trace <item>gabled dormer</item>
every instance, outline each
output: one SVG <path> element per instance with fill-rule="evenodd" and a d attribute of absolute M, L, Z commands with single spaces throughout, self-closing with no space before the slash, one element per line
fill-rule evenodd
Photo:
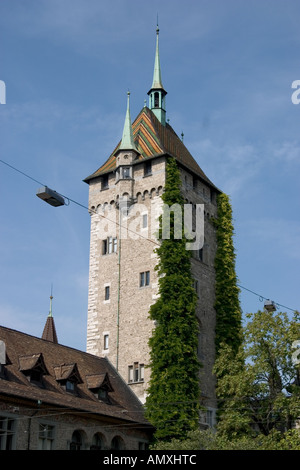
<path fill-rule="evenodd" d="M 86 376 L 87 384 L 88 387 L 95 396 L 97 398 L 102 401 L 109 403 L 109 393 L 114 391 L 107 373 L 103 374 Z"/>
<path fill-rule="evenodd" d="M 56 380 L 66 392 L 72 393 L 76 394 L 77 390 L 77 385 L 83 383 L 76 363 L 71 364 L 63 364 L 59 366 L 54 367 L 55 376 Z"/>
<path fill-rule="evenodd" d="M 49 373 L 47 369 L 43 357 L 43 353 L 38 353 L 40 354 L 35 354 L 23 356 L 19 356 L 19 369 L 26 377 L 31 383 L 41 386 L 42 384 L 42 379 L 44 375 L 48 375 Z"/>

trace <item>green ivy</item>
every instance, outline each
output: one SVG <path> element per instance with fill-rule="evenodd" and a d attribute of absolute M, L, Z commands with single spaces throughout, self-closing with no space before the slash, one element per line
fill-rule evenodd
<path fill-rule="evenodd" d="M 215 259 L 215 273 L 216 277 L 215 296 L 216 326 L 216 348 L 217 356 L 222 343 L 230 346 L 234 354 L 237 352 L 242 341 L 242 316 L 239 298 L 239 289 L 237 283 L 237 278 L 235 268 L 235 261 L 236 257 L 235 253 L 233 240 L 234 230 L 232 220 L 232 210 L 229 198 L 225 193 L 220 193 L 217 199 L 218 208 L 217 217 L 214 222 L 216 228 L 217 248 Z"/>
<path fill-rule="evenodd" d="M 182 238 L 174 238 L 174 213 L 170 215 L 170 239 L 161 239 L 160 246 L 157 251 L 159 261 L 156 268 L 159 276 L 159 297 L 150 309 L 150 318 L 156 324 L 149 342 L 151 375 L 146 403 L 146 414 L 149 420 L 156 428 L 155 438 L 163 440 L 168 440 L 174 438 L 182 438 L 190 431 L 197 428 L 199 416 L 199 401 L 200 397 L 199 376 L 200 364 L 197 357 L 198 331 L 198 323 L 196 317 L 196 310 L 197 296 L 194 288 L 191 272 L 191 251 L 187 250 L 182 222 Z M 164 204 L 170 207 L 174 204 L 179 204 L 182 208 L 182 216 L 184 200 L 181 193 L 181 185 L 180 174 L 175 158 L 170 158 L 167 162 L 166 182 L 165 189 L 162 199 Z M 160 237 L 162 233 L 162 216 L 160 222 Z"/>

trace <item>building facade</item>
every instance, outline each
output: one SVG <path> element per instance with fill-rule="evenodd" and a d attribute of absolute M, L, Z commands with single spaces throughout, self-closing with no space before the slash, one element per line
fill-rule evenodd
<path fill-rule="evenodd" d="M 143 416 L 143 408 L 140 402 L 107 359 L 94 356 L 84 352 L 58 344 L 47 326 L 42 339 L 0 326 L 0 450 L 141 450 L 146 449 L 153 433 L 153 429 Z M 50 330 L 54 326 L 52 317 Z"/>
<path fill-rule="evenodd" d="M 89 206 L 91 218 L 89 284 L 87 339 L 87 351 L 98 356 L 107 356 L 141 401 L 145 401 L 150 374 L 148 341 L 155 326 L 149 318 L 149 309 L 158 297 L 158 278 L 155 269 L 157 258 L 155 251 L 158 245 L 158 218 L 162 211 L 162 195 L 165 187 L 167 158 L 172 157 L 176 159 L 181 174 L 183 195 L 192 212 L 194 233 L 199 228 L 197 222 L 197 207 L 201 206 L 204 219 L 204 241 L 199 248 L 193 249 L 191 262 L 195 288 L 198 295 L 197 315 L 199 326 L 198 356 L 204 366 L 201 373 L 201 387 L 204 403 L 211 412 L 215 407 L 214 380 L 212 370 L 215 354 L 214 333 L 215 325 L 214 294 L 215 289 L 214 260 L 216 248 L 215 230 L 211 220 L 217 213 L 217 195 L 219 191 L 204 173 L 166 119 L 166 92 L 162 84 L 159 51 L 159 31 L 157 27 L 155 60 L 152 86 L 149 92 L 149 106 L 145 105 L 133 122 L 131 122 L 129 96 L 122 138 L 104 164 L 84 181 L 89 184 Z"/>

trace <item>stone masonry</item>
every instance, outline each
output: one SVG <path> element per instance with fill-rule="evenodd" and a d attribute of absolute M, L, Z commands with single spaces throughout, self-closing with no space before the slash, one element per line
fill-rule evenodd
<path fill-rule="evenodd" d="M 89 206 L 91 218 L 89 289 L 87 335 L 87 351 L 93 354 L 107 357 L 113 364 L 141 401 L 145 402 L 150 375 L 148 342 L 155 324 L 149 319 L 149 309 L 158 297 L 158 280 L 155 268 L 157 261 L 155 249 L 158 245 L 157 234 L 159 214 L 162 210 L 162 198 L 166 176 L 166 162 L 169 155 L 175 158 L 181 173 L 182 193 L 187 204 L 193 208 L 193 231 L 197 227 L 196 208 L 201 205 L 204 216 L 204 245 L 192 252 L 191 265 L 195 288 L 199 299 L 196 313 L 199 325 L 198 356 L 203 365 L 199 376 L 203 404 L 208 410 L 202 419 L 204 425 L 211 424 L 216 407 L 215 392 L 215 382 L 212 372 L 215 355 L 215 282 L 214 261 L 216 249 L 216 236 L 212 218 L 217 216 L 217 195 L 219 191 L 207 177 L 169 124 L 166 118 L 165 103 L 166 90 L 162 87 L 158 48 L 158 29 L 153 83 L 149 95 L 149 108 L 145 106 L 132 124 L 130 119 L 129 98 L 122 139 L 103 165 L 85 180 L 89 185 Z"/>

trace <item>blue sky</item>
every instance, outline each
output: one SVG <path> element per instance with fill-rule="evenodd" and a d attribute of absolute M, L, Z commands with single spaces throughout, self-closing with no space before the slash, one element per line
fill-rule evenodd
<path fill-rule="evenodd" d="M 1 56 L 0 79 L 6 83 L 6 104 L 0 105 L 0 158 L 44 184 L 84 205 L 88 205 L 88 186 L 81 181 L 105 161 L 121 137 L 126 109 L 127 89 L 131 90 L 131 118 L 135 118 L 143 106 L 152 82 L 157 14 L 159 18 L 162 79 L 167 93 L 167 115 L 173 128 L 180 135 L 183 131 L 185 144 L 210 179 L 231 197 L 234 220 L 237 275 L 242 286 L 291 309 L 299 309 L 300 219 L 299 177 L 300 163 L 300 106 L 292 103 L 292 82 L 300 79 L 300 34 L 299 25 L 300 5 L 298 0 L 154 0 L 150 1 L 138 0 L 0 0 L 0 32 Z M 38 184 L 0 163 L 0 324 L 41 337 L 49 308 L 49 295 L 53 284 L 53 310 L 59 341 L 63 344 L 84 350 L 86 346 L 90 217 L 87 210 L 73 203 L 66 207 L 53 208 L 36 197 Z M 263 303 L 258 296 L 242 288 L 240 297 L 243 313 L 263 309 Z"/>

